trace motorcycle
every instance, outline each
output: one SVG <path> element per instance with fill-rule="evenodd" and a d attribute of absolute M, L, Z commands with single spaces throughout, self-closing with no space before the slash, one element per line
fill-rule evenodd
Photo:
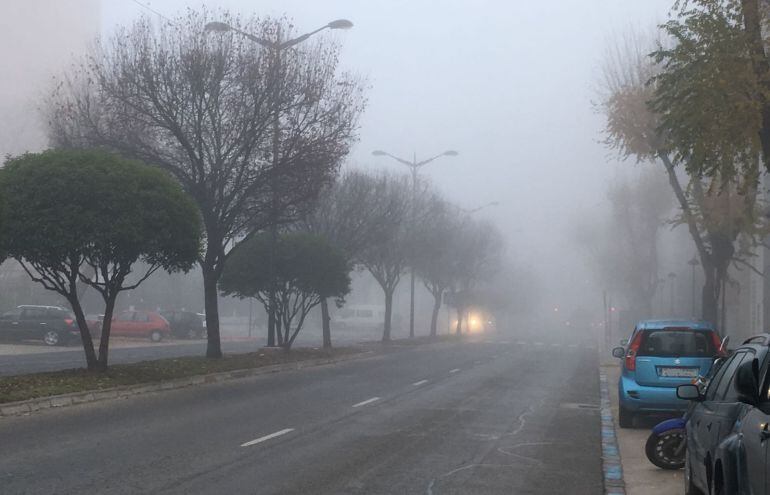
<path fill-rule="evenodd" d="M 685 465 L 686 443 L 686 424 L 688 413 L 681 418 L 675 418 L 666 420 L 656 425 L 653 429 L 645 444 L 645 453 L 650 462 L 663 469 L 672 470 L 682 469 Z M 709 381 L 721 365 L 724 359 L 716 359 L 709 372 L 707 377 L 699 376 L 692 382 L 704 391 Z M 724 337 L 719 348 L 720 353 L 726 351 L 729 337 Z"/>

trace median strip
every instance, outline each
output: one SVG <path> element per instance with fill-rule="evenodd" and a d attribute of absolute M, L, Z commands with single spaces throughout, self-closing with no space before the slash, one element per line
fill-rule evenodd
<path fill-rule="evenodd" d="M 295 430 L 292 428 L 287 428 L 256 439 L 242 444 L 239 446 L 243 447 L 247 447 L 264 442 L 271 439 L 282 436 Z"/>
<path fill-rule="evenodd" d="M 352 407 L 355 408 L 361 407 L 370 404 L 379 400 L 381 399 L 378 397 L 373 397 L 371 398 L 353 405 Z"/>

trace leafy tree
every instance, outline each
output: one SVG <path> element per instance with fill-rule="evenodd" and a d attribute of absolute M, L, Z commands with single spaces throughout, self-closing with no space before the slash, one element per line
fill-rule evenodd
<path fill-rule="evenodd" d="M 716 92 L 698 93 L 698 87 L 685 79 L 678 83 L 694 92 L 676 89 L 676 78 L 663 72 L 678 67 L 656 64 L 648 55 L 647 44 L 639 37 L 630 36 L 607 57 L 605 69 L 605 92 L 602 96 L 601 108 L 607 119 L 607 144 L 623 157 L 660 164 L 664 168 L 681 213 L 676 221 L 685 224 L 697 249 L 705 279 L 702 295 L 702 318 L 718 322 L 718 300 L 727 279 L 729 265 L 734 262 L 750 265 L 746 260 L 752 256 L 752 250 L 764 237 L 767 227 L 761 216 L 757 196 L 758 174 L 758 157 L 755 152 L 753 162 L 746 148 L 735 144 L 704 143 L 719 134 L 720 116 L 725 117 L 725 133 L 735 135 L 737 127 L 730 119 L 723 100 L 740 100 L 738 96 Z M 689 67 L 694 71 L 687 76 L 708 79 L 726 77 L 722 69 L 716 69 Z M 693 103 L 691 111 L 671 99 L 670 104 L 677 107 L 677 111 L 670 111 L 663 106 L 675 93 Z M 700 109 L 704 105 L 712 105 L 715 118 L 711 121 L 707 112 Z M 662 63 L 668 50 L 661 48 L 656 56 Z M 687 139 L 686 127 L 701 128 Z M 732 152 L 734 160 L 730 166 L 724 165 Z M 742 109 L 739 104 L 735 111 L 740 114 Z M 711 176 L 703 174 L 710 170 Z"/>
<path fill-rule="evenodd" d="M 295 47 L 276 57 L 274 51 L 236 33 L 242 31 L 267 40 L 293 32 L 289 19 L 246 19 L 223 12 L 191 11 L 169 23 L 154 25 L 147 17 L 136 22 L 131 28 L 120 28 L 110 40 L 98 43 L 93 53 L 62 80 L 49 105 L 51 138 L 58 147 L 99 146 L 157 165 L 175 177 L 199 207 L 205 231 L 205 247 L 199 260 L 203 276 L 209 357 L 221 357 L 217 283 L 224 267 L 229 247 L 246 236 L 276 223 L 295 222 L 325 183 L 331 182 L 357 135 L 357 120 L 365 104 L 361 81 L 348 74 L 338 74 L 339 45 L 328 39 Z M 204 28 L 209 21 L 223 21 L 236 28 L 226 33 L 207 33 Z"/>
<path fill-rule="evenodd" d="M 395 198 L 384 193 L 388 183 L 373 175 L 360 171 L 353 170 L 345 173 L 333 184 L 322 191 L 314 208 L 296 227 L 300 230 L 321 236 L 343 253 L 351 267 L 359 263 L 366 249 L 386 241 L 388 236 L 403 219 L 403 206 L 395 203 Z M 327 299 L 322 299 L 321 305 L 323 336 L 323 347 L 331 347 L 331 326 Z"/>
<path fill-rule="evenodd" d="M 70 304 L 76 317 L 89 369 L 107 369 L 110 329 L 115 302 L 121 292 L 135 288 L 157 270 L 188 271 L 199 256 L 201 231 L 199 214 L 194 204 L 173 179 L 159 169 L 97 150 L 52 150 L 41 153 L 29 154 L 8 160 L 0 176 L 0 189 L 4 203 L 2 229 L 2 249 L 22 265 L 32 279 L 64 297 Z M 78 282 L 89 285 L 102 296 L 105 306 L 97 358 L 79 298 Z M 129 282 L 129 277 L 138 266 L 140 270 Z"/>
<path fill-rule="evenodd" d="M 349 267 L 344 255 L 321 237 L 305 233 L 288 233 L 279 237 L 273 267 L 269 264 L 271 245 L 270 236 L 265 234 L 254 235 L 238 245 L 231 253 L 220 281 L 220 288 L 224 294 L 237 296 L 242 298 L 254 297 L 260 301 L 267 311 L 270 304 L 270 293 L 275 279 L 277 307 L 276 313 L 282 324 L 277 334 L 279 344 L 287 349 L 291 347 L 300 331 L 309 312 L 327 298 L 335 298 L 340 306 L 350 289 Z"/>

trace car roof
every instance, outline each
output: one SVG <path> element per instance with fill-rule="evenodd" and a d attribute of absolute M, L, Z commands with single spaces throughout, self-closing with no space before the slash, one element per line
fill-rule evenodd
<path fill-rule="evenodd" d="M 29 308 L 50 309 L 66 311 L 66 309 L 58 306 L 38 305 L 21 305 L 17 306 L 18 309 Z"/>
<path fill-rule="evenodd" d="M 686 327 L 695 330 L 713 330 L 714 326 L 709 322 L 702 320 L 674 319 L 657 319 L 653 320 L 642 320 L 637 324 L 636 329 L 641 330 L 661 329 L 675 327 Z"/>

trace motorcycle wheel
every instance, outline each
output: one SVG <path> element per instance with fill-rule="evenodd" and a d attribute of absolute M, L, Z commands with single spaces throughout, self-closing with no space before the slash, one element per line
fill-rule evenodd
<path fill-rule="evenodd" d="M 649 460 L 658 467 L 669 470 L 677 470 L 683 468 L 685 464 L 685 458 L 686 446 L 682 445 L 686 440 L 685 429 L 674 429 L 665 432 L 659 435 L 651 434 L 648 438 L 645 447 L 645 452 Z"/>

